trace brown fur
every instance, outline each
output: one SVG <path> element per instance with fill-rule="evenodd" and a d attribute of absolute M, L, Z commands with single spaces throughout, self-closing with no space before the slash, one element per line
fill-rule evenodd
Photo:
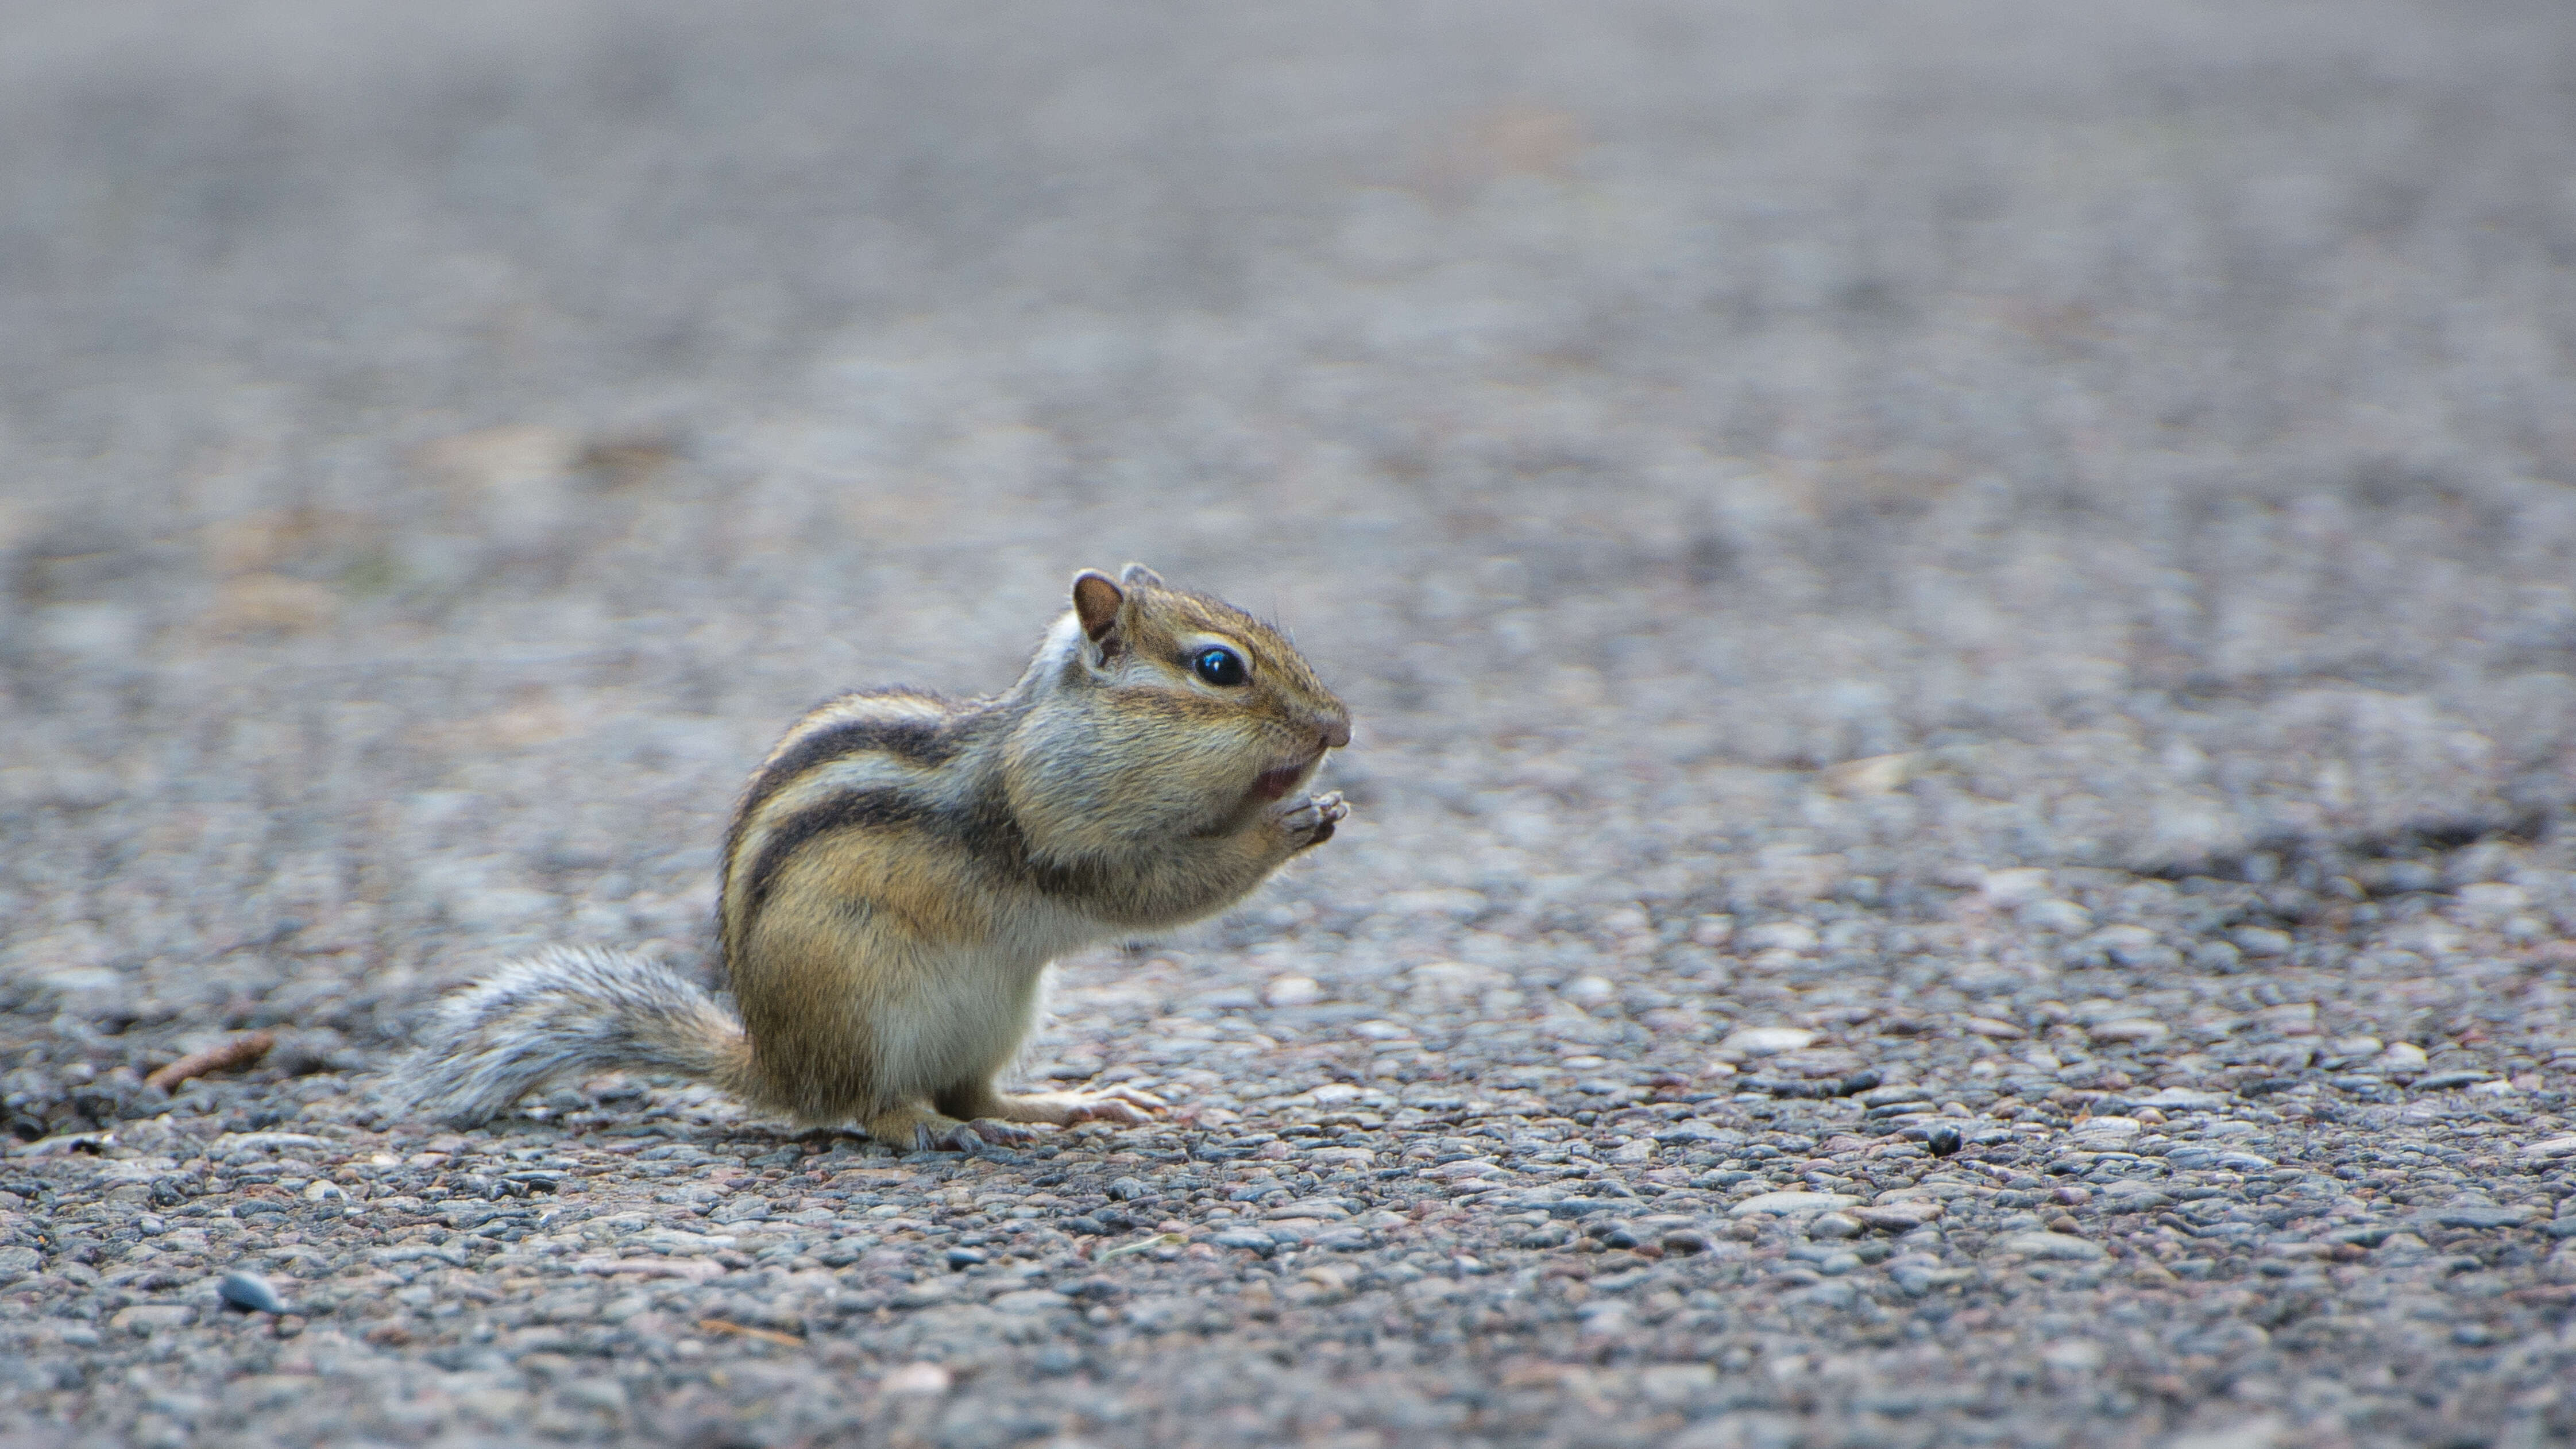
<path fill-rule="evenodd" d="M 992 1083 L 1025 1034 L 1025 1020 L 962 1031 L 959 1061 L 913 1068 L 908 1086 L 892 1060 L 913 1038 L 882 1048 L 888 1027 L 925 1000 L 960 990 L 954 973 L 990 971 L 989 993 L 964 992 L 961 1011 L 1033 1012 L 1040 942 L 1176 924 L 1223 909 L 1253 889 L 1291 855 L 1330 836 L 1339 800 L 1258 799 L 1253 788 L 1264 772 L 1306 766 L 1348 739 L 1347 713 L 1283 635 L 1219 600 L 1174 589 L 1133 566 L 1118 581 L 1087 571 L 1074 581 L 1076 646 L 1043 653 L 1011 690 L 987 700 L 953 701 L 906 690 L 840 697 L 791 726 L 753 779 L 727 837 L 721 907 L 725 963 L 752 1048 L 748 1092 L 761 1105 L 813 1122 L 855 1119 L 893 1140 L 952 1136 L 964 1120 L 1051 1123 L 1135 1116 L 1122 1101 L 1062 1093 L 1006 1097 Z M 1237 650 L 1252 666 L 1247 684 L 1219 690 L 1189 672 L 1192 650 L 1213 641 Z"/>
<path fill-rule="evenodd" d="M 724 841 L 719 907 L 721 949 L 741 1022 L 686 976 L 648 958 L 612 951 L 551 949 L 510 966 L 449 1002 L 409 1077 L 412 1101 L 461 1125 L 485 1120 L 536 1087 L 578 1073 L 633 1065 L 708 1081 L 759 1106 L 817 1126 L 851 1123 L 903 1147 L 1026 1136 L 1025 1125 L 1139 1120 L 1160 1102 L 1131 1090 L 1004 1095 L 995 1087 L 1036 1021 L 1047 960 L 1091 941 L 1178 924 L 1231 906 L 1290 857 L 1329 838 L 1345 809 L 1338 795 L 1303 794 L 1326 750 L 1349 742 L 1348 714 L 1283 635 L 1220 600 L 1171 588 L 1137 565 L 1116 578 L 1086 570 L 1073 583 L 1073 607 L 1011 689 L 986 699 L 957 701 L 902 688 L 840 696 L 790 727 L 749 782 Z M 1213 645 L 1236 651 L 1249 667 L 1241 684 L 1214 686 L 1192 671 L 1193 655 Z"/>

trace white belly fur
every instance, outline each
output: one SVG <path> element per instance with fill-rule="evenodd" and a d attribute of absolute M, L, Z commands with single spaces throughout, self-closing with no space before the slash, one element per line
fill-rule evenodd
<path fill-rule="evenodd" d="M 1014 1063 L 1043 1014 L 1047 967 L 1054 957 L 1098 938 L 1099 932 L 1060 917 L 976 949 L 941 951 L 924 960 L 910 989 L 890 993 L 870 1023 L 882 1080 L 890 1098 L 912 1101 L 967 1082 L 986 1083 Z"/>

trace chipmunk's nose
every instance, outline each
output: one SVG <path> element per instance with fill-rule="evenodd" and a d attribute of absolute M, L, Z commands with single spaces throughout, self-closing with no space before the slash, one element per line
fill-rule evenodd
<path fill-rule="evenodd" d="M 1334 717 L 1323 720 L 1320 730 L 1320 738 L 1325 748 L 1338 748 L 1348 746 L 1352 737 L 1347 717 Z"/>

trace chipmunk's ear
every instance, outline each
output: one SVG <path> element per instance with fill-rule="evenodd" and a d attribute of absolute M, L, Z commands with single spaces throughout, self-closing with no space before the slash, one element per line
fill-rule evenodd
<path fill-rule="evenodd" d="M 1095 570 L 1084 570 L 1076 575 L 1072 583 L 1072 603 L 1078 619 L 1087 637 L 1105 653 L 1114 651 L 1112 640 L 1124 596 L 1118 585 L 1105 574 Z"/>
<path fill-rule="evenodd" d="M 1161 588 L 1165 586 L 1159 575 L 1140 563 L 1131 562 L 1123 569 L 1119 582 L 1127 587 Z"/>

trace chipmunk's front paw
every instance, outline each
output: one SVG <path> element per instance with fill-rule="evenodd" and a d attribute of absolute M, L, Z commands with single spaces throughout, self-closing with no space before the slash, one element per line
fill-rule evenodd
<path fill-rule="evenodd" d="M 1337 823 L 1347 817 L 1349 808 L 1340 791 L 1309 797 L 1302 802 L 1283 805 L 1278 816 L 1280 827 L 1291 838 L 1293 851 L 1311 848 L 1331 838 Z"/>

